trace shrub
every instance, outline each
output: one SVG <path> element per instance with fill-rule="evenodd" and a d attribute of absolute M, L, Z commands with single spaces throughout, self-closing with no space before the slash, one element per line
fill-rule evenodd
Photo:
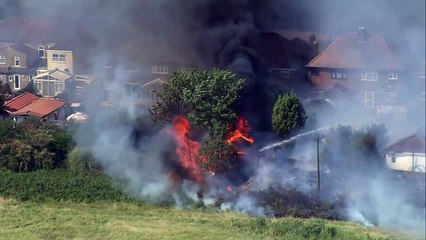
<path fill-rule="evenodd" d="M 279 95 L 274 105 L 273 109 L 272 120 L 272 124 L 273 130 L 277 133 L 281 135 L 287 136 L 294 130 L 300 127 L 303 127 L 307 118 L 305 111 L 301 103 L 295 94 L 291 93 L 287 93 L 282 95 Z"/>
<path fill-rule="evenodd" d="M 29 118 L 20 123 L 11 121 L 0 121 L 0 168 L 10 170 L 17 172 L 25 172 L 43 169 L 49 169 L 61 166 L 65 159 L 66 155 L 73 145 L 72 137 L 67 131 L 42 122 L 36 118 Z"/>
<path fill-rule="evenodd" d="M 65 170 L 58 169 L 50 171 L 38 171 L 26 173 L 17 173 L 0 171 L 0 195 L 4 197 L 9 197 L 24 201 L 44 201 L 48 200 L 86 202 L 107 201 L 126 201 L 131 199 L 115 187 L 112 181 L 109 177 L 103 175 L 99 176 L 94 176 L 86 174 L 75 175 Z"/>
<path fill-rule="evenodd" d="M 91 154 L 90 153 L 79 148 L 75 148 L 69 152 L 66 159 L 66 166 L 71 172 L 76 173 L 81 173 L 85 172 L 89 170 L 93 170 L 94 168 L 94 160 Z"/>

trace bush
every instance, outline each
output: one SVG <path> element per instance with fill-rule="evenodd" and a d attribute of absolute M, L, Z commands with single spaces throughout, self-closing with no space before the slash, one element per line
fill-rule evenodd
<path fill-rule="evenodd" d="M 42 169 L 51 169 L 61 166 L 65 159 L 66 155 L 73 145 L 72 137 L 67 131 L 40 121 L 40 119 L 34 118 L 29 118 L 20 123 L 11 121 L 0 121 L 0 168 L 17 172 L 27 172 Z"/>
<path fill-rule="evenodd" d="M 0 171 L 0 195 L 4 197 L 9 197 L 24 201 L 44 201 L 48 200 L 85 202 L 108 201 L 125 201 L 130 199 L 129 197 L 113 186 L 112 180 L 106 176 L 93 176 L 86 174 L 75 175 L 65 170 L 58 169 L 51 171 L 38 171 L 27 173 L 17 173 Z"/>
<path fill-rule="evenodd" d="M 92 170 L 95 168 L 95 164 L 93 157 L 90 153 L 79 148 L 75 148 L 69 152 L 66 159 L 66 166 L 71 172 L 76 174 L 83 173 L 87 171 Z"/>

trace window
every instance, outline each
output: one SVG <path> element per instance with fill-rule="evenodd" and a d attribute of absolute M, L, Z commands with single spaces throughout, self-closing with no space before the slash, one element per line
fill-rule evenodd
<path fill-rule="evenodd" d="M 390 72 L 388 75 L 388 79 L 391 80 L 397 80 L 398 78 L 398 74 L 394 72 Z"/>
<path fill-rule="evenodd" d="M 392 153 L 391 158 L 391 163 L 394 164 L 396 163 L 396 153 Z"/>
<path fill-rule="evenodd" d="M 43 87 L 43 82 L 40 80 L 35 80 L 35 83 L 36 91 L 38 91 L 38 93 L 42 93 Z"/>
<path fill-rule="evenodd" d="M 288 70 L 281 70 L 281 78 L 283 78 L 287 79 L 291 78 L 291 72 Z"/>
<path fill-rule="evenodd" d="M 346 72 L 344 71 L 333 71 L 329 74 L 331 74 L 331 78 L 334 79 L 346 79 Z"/>
<path fill-rule="evenodd" d="M 371 71 L 364 71 L 362 72 L 361 73 L 361 80 L 366 81 L 377 81 L 378 77 L 378 76 L 377 72 Z"/>
<path fill-rule="evenodd" d="M 43 46 L 38 46 L 38 54 L 40 58 L 44 58 L 45 56 L 45 47 Z"/>
<path fill-rule="evenodd" d="M 0 56 L 0 64 L 6 64 L 5 57 L 6 56 Z"/>
<path fill-rule="evenodd" d="M 394 92 L 386 92 L 385 95 L 385 100 L 389 102 L 391 102 L 395 100 L 398 96 L 398 94 Z"/>
<path fill-rule="evenodd" d="M 19 67 L 20 65 L 20 57 L 17 56 L 15 57 L 14 58 L 15 67 Z"/>
<path fill-rule="evenodd" d="M 363 101 L 366 108 L 374 108 L 375 106 L 375 100 L 374 102 L 375 97 L 375 93 L 373 92 L 364 92 L 364 101 Z"/>
<path fill-rule="evenodd" d="M 169 72 L 168 66 L 166 65 L 153 65 L 152 68 L 152 72 L 158 74 L 168 74 Z"/>
<path fill-rule="evenodd" d="M 20 89 L 20 76 L 18 75 L 14 75 L 14 89 Z"/>
<path fill-rule="evenodd" d="M 52 54 L 52 61 L 55 62 L 65 62 L 65 54 Z"/>
<path fill-rule="evenodd" d="M 311 75 L 312 76 L 319 76 L 319 70 L 317 69 L 313 69 L 310 71 Z"/>
<path fill-rule="evenodd" d="M 33 79 L 33 75 L 31 73 L 29 76 L 29 80 L 32 81 Z"/>
<path fill-rule="evenodd" d="M 55 81 L 54 85 L 55 95 L 62 93 L 64 90 L 64 86 L 62 81 Z"/>
<path fill-rule="evenodd" d="M 13 80 L 13 78 L 10 74 L 9 78 L 9 82 L 12 82 Z"/>

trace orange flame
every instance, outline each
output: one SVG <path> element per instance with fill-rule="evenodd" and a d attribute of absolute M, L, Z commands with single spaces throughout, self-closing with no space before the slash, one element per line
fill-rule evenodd
<path fill-rule="evenodd" d="M 227 141 L 230 145 L 231 144 L 242 139 L 252 144 L 254 143 L 254 139 L 248 136 L 250 132 L 251 129 L 248 123 L 248 121 L 241 117 L 239 117 L 238 120 L 236 129 L 233 131 L 227 139 Z"/>
<path fill-rule="evenodd" d="M 200 161 L 199 150 L 201 149 L 201 145 L 197 142 L 191 140 L 186 136 L 189 132 L 191 127 L 189 122 L 184 116 L 179 116 L 174 119 L 173 127 L 174 135 L 175 140 L 177 144 L 176 154 L 178 155 L 181 165 L 191 173 L 194 178 L 195 182 L 201 182 L 203 178 L 201 169 L 198 165 L 199 159 Z"/>

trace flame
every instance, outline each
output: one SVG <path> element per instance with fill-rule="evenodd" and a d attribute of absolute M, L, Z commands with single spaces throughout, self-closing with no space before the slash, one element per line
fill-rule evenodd
<path fill-rule="evenodd" d="M 252 144 L 254 143 L 254 139 L 250 137 L 249 136 L 250 131 L 251 129 L 248 123 L 248 121 L 241 117 L 239 117 L 237 123 L 236 129 L 231 133 L 227 139 L 227 141 L 230 145 L 231 144 L 242 139 Z"/>
<path fill-rule="evenodd" d="M 202 172 L 198 164 L 200 160 L 199 152 L 202 146 L 197 142 L 191 140 L 186 136 L 189 132 L 191 127 L 189 122 L 184 116 L 179 116 L 174 119 L 173 126 L 174 136 L 177 146 L 176 153 L 179 159 L 182 166 L 190 172 L 196 182 L 201 182 L 203 179 Z"/>

